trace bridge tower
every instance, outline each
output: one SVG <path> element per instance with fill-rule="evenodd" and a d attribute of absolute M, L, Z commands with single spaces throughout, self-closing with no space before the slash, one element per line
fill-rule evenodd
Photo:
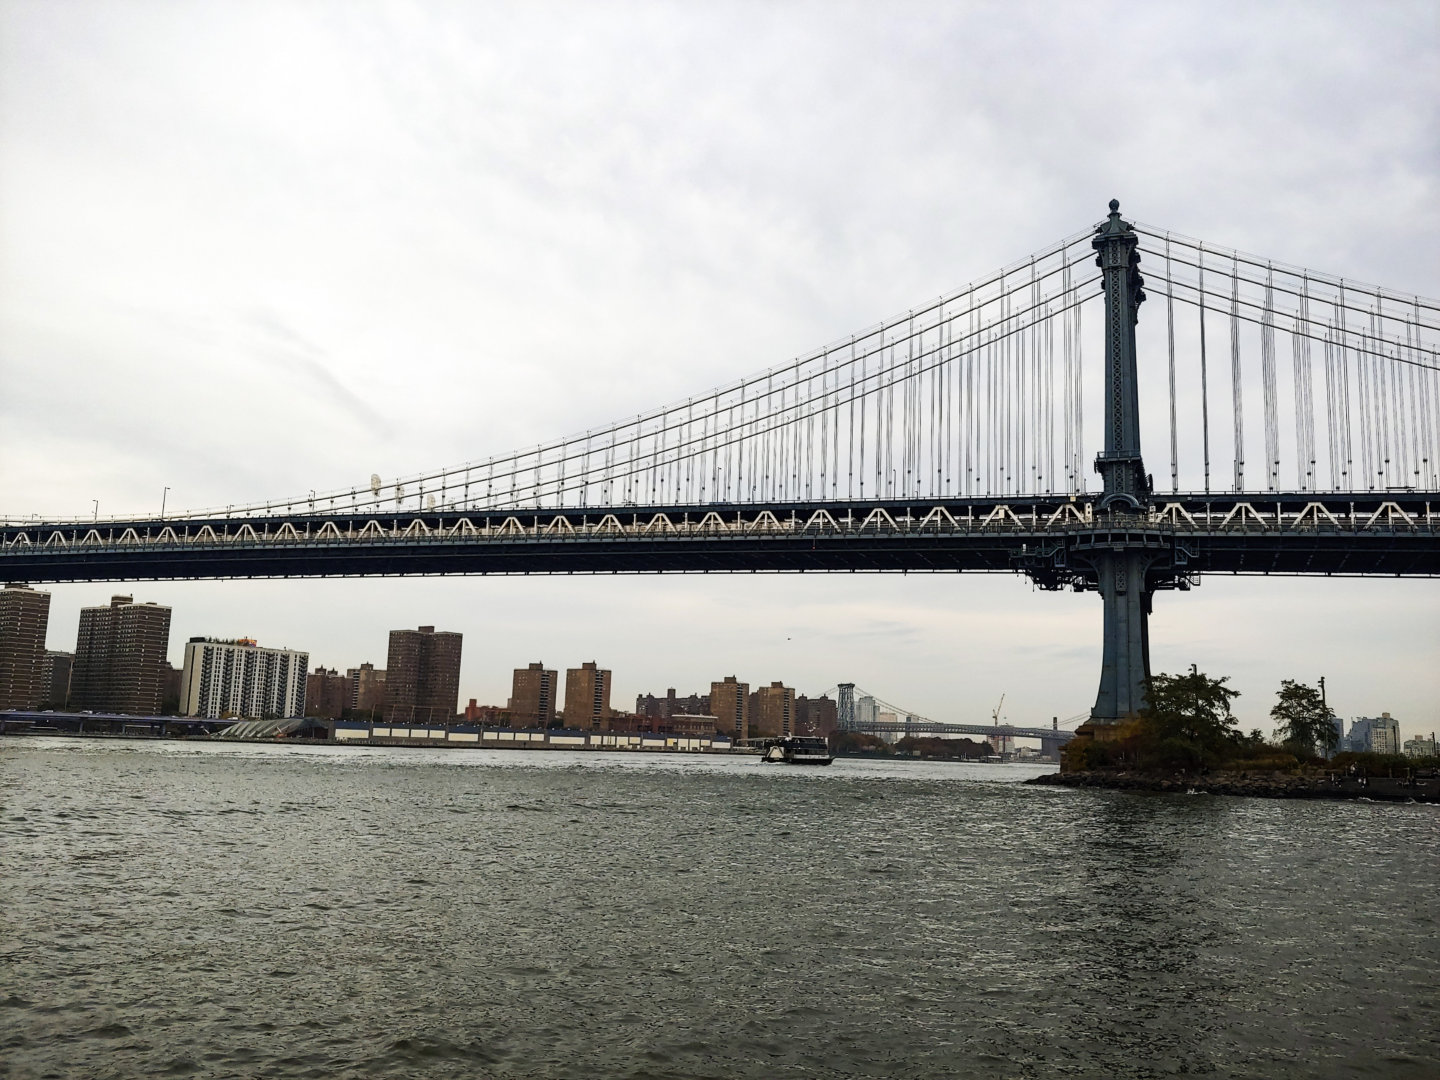
<path fill-rule="evenodd" d="M 1105 413 L 1104 446 L 1094 465 L 1103 478 L 1103 491 L 1097 507 L 1118 524 L 1124 515 L 1141 513 L 1151 485 L 1143 465 L 1140 440 L 1135 328 L 1140 304 L 1145 300 L 1136 232 L 1120 217 L 1118 200 L 1110 200 L 1108 220 L 1098 228 L 1092 243 L 1102 272 L 1105 303 Z M 1144 705 L 1145 680 L 1149 677 L 1148 624 L 1154 585 L 1148 578 L 1157 554 L 1140 538 L 1133 542 L 1123 529 L 1113 529 L 1081 557 L 1093 567 L 1103 603 L 1103 648 L 1100 686 L 1091 715 L 1092 724 L 1113 724 L 1138 712 Z"/>
<path fill-rule="evenodd" d="M 847 731 L 854 730 L 856 726 L 855 703 L 854 691 L 856 685 L 852 683 L 838 683 L 837 722 L 838 730 Z"/>

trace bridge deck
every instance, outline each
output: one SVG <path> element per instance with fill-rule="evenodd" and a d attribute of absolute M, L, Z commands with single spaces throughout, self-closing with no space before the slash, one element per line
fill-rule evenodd
<path fill-rule="evenodd" d="M 1073 567 L 1070 558 L 1119 544 L 1163 549 L 1184 573 L 1440 576 L 1440 495 L 1395 492 L 1366 495 L 1285 494 L 1224 496 L 1157 496 L 1144 513 L 1099 514 L 1090 502 L 1063 496 L 930 502 L 803 503 L 735 506 L 634 507 L 377 514 L 278 514 L 249 518 L 184 518 L 99 522 L 9 523 L 0 528 L 0 577 L 9 581 L 135 580 L 376 575 L 816 572 L 1042 572 L 1048 567 Z"/>

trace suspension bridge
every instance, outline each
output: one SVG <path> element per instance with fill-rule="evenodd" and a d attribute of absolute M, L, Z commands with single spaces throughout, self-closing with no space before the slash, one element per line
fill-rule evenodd
<path fill-rule="evenodd" d="M 1250 255 L 1123 219 L 1114 200 L 1105 220 L 960 289 L 780 366 L 615 424 L 428 474 L 253 504 L 120 519 L 23 518 L 0 523 L 0 579 L 18 582 L 398 575 L 809 572 L 1020 572 L 1044 589 L 1097 590 L 1103 602 L 1104 652 L 1093 722 L 1114 722 L 1141 708 L 1148 667 L 1148 621 L 1155 591 L 1190 589 L 1205 573 L 1440 576 L 1440 302 Z M 1141 454 L 1141 427 L 1169 453 L 1158 484 Z M 1164 301 L 1156 318 L 1139 319 L 1142 303 Z"/>
<path fill-rule="evenodd" d="M 824 692 L 836 694 L 838 730 L 876 735 L 945 736 L 977 736 L 990 740 L 997 749 L 1017 738 L 1040 740 L 1042 755 L 1054 757 L 1069 740 L 1075 737 L 1075 727 L 1090 719 L 1087 713 L 1061 720 L 1054 718 L 1050 727 L 1019 725 L 1002 722 L 999 707 L 995 711 L 991 725 L 937 721 L 895 705 L 853 684 L 842 683 Z"/>

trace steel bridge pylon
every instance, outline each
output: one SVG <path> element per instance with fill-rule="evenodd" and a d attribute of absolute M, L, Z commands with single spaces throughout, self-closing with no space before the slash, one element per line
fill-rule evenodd
<path fill-rule="evenodd" d="M 1094 462 L 1104 481 L 1099 507 L 1114 514 L 1141 513 L 1152 486 L 1141 455 L 1135 329 L 1144 295 L 1137 236 L 1132 226 L 1120 217 L 1118 200 L 1110 200 L 1108 220 L 1098 228 L 1092 243 L 1102 272 L 1105 302 L 1105 406 L 1104 449 Z M 1083 557 L 1093 571 L 1103 605 L 1103 648 L 1100 684 L 1090 720 L 1093 724 L 1112 725 L 1138 713 L 1144 706 L 1147 681 L 1150 675 L 1148 622 L 1155 588 L 1175 585 L 1174 569 L 1163 554 L 1147 549 L 1143 541 L 1118 534 Z"/>

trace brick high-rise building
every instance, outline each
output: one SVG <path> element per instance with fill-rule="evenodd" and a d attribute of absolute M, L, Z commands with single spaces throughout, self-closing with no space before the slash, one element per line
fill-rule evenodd
<path fill-rule="evenodd" d="M 137 715 L 158 715 L 163 704 L 171 609 L 151 602 L 136 604 L 131 596 L 113 596 L 108 607 L 81 608 L 71 685 L 71 706 L 77 708 Z"/>
<path fill-rule="evenodd" d="M 728 676 L 721 682 L 712 682 L 708 712 L 717 718 L 716 731 L 742 740 L 749 738 L 750 703 L 749 684 L 737 681 L 736 676 Z"/>
<path fill-rule="evenodd" d="M 50 594 L 32 589 L 25 585 L 6 585 L 0 592 L 0 709 L 33 709 L 40 705 L 49 687 L 42 683 L 42 670 L 45 652 Z"/>
<path fill-rule="evenodd" d="M 397 723 L 419 723 L 452 724 L 457 714 L 459 703 L 459 680 L 462 646 L 462 633 L 437 631 L 431 626 L 422 626 L 415 630 L 394 630 L 390 632 L 384 695 L 385 719 Z"/>
<path fill-rule="evenodd" d="M 74 653 L 61 651 L 47 650 L 44 655 L 41 668 L 42 705 L 58 710 L 68 707 L 74 659 Z"/>
<path fill-rule="evenodd" d="M 162 710 L 165 715 L 180 715 L 180 699 L 183 677 L 183 667 L 179 669 L 175 668 L 167 661 L 162 666 L 163 687 L 162 700 Z"/>
<path fill-rule="evenodd" d="M 346 674 L 349 684 L 347 707 L 357 713 L 368 713 L 374 710 L 383 709 L 386 674 L 385 669 L 376 669 L 372 663 L 366 662 L 355 668 L 348 669 Z"/>
<path fill-rule="evenodd" d="M 558 672 L 544 667 L 543 662 L 533 662 L 523 669 L 513 669 L 512 693 L 508 702 L 508 709 L 515 724 L 547 728 L 555 721 L 558 684 Z"/>
<path fill-rule="evenodd" d="M 305 716 L 329 719 L 339 719 L 342 713 L 348 706 L 351 681 L 347 675 L 340 675 L 336 669 L 327 669 L 322 665 L 306 677 Z"/>
<path fill-rule="evenodd" d="M 815 698 L 808 698 L 802 695 L 794 699 L 794 730 L 796 734 L 814 736 L 828 736 L 835 731 L 838 725 L 838 713 L 836 701 L 825 695 Z"/>
<path fill-rule="evenodd" d="M 566 670 L 564 721 L 567 728 L 586 730 L 600 730 L 612 716 L 610 704 L 611 670 L 598 669 L 596 662 L 584 662 L 580 668 Z"/>
<path fill-rule="evenodd" d="M 252 719 L 270 719 L 304 716 L 308 653 L 285 649 L 262 648 L 252 639 L 223 640 L 195 637 L 186 644 L 180 695 L 181 714 L 211 718 L 234 717 Z"/>
<path fill-rule="evenodd" d="M 794 690 L 777 681 L 766 687 L 760 687 L 751 696 L 750 715 L 750 727 L 751 737 L 774 737 L 794 734 Z"/>

